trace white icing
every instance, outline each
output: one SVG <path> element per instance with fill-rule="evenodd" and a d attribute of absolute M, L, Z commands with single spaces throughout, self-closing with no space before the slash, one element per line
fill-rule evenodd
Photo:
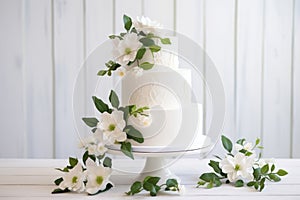
<path fill-rule="evenodd" d="M 195 138 L 195 133 L 201 135 L 202 129 L 202 105 L 191 102 L 192 91 L 191 86 L 191 69 L 180 69 L 179 66 L 178 56 L 173 53 L 178 51 L 177 40 L 172 39 L 172 45 L 164 45 L 163 48 L 168 47 L 155 54 L 154 58 L 148 49 L 140 63 L 147 62 L 156 64 L 151 70 L 145 70 L 141 76 L 136 76 L 132 73 L 128 73 L 122 80 L 122 104 L 125 105 L 133 104 L 142 107 L 146 106 L 150 107 L 151 125 L 143 126 L 140 122 L 141 120 L 130 117 L 128 123 L 133 125 L 143 134 L 145 141 L 141 144 L 133 142 L 133 145 L 140 146 L 166 146 L 171 145 L 176 148 L 187 148 Z M 183 113 L 187 116 L 192 119 L 182 119 Z M 182 122 L 185 126 L 182 127 Z"/>

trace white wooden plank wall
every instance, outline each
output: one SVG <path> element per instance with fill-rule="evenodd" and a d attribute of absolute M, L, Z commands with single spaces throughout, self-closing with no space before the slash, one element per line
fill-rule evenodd
<path fill-rule="evenodd" d="M 124 12 L 134 18 L 138 15 L 144 15 L 161 22 L 165 28 L 177 31 L 186 35 L 203 47 L 216 65 L 223 80 L 226 93 L 226 118 L 223 133 L 233 138 L 245 137 L 253 141 L 257 137 L 262 137 L 264 146 L 264 157 L 300 157 L 300 79 L 300 0 L 163 0 L 42 0 L 0 0 L 0 53 L 0 90 L 1 94 L 0 115 L 1 132 L 0 149 L 0 157 L 64 158 L 70 155 L 78 155 L 77 144 L 78 139 L 73 120 L 72 103 L 73 84 L 82 63 L 87 56 L 112 33 L 117 33 L 123 29 L 122 16 Z M 89 69 L 84 69 L 80 78 L 84 83 L 79 90 L 83 97 L 78 101 L 83 105 L 81 113 L 90 113 L 92 108 L 90 97 L 85 96 L 96 78 Z M 205 121 L 204 131 L 208 129 L 210 114 L 204 113 Z M 207 95 L 204 100 L 209 101 Z M 221 151 L 218 147 L 215 152 Z"/>

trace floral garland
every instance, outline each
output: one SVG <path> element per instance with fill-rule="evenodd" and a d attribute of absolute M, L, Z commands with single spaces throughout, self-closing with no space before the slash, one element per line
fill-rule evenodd
<path fill-rule="evenodd" d="M 248 142 L 244 139 L 240 139 L 235 143 L 234 147 L 230 139 L 223 135 L 221 139 L 222 139 L 222 144 L 226 151 L 227 151 L 227 155 L 223 159 L 217 156 L 216 157 L 221 161 L 210 160 L 209 165 L 215 172 L 206 173 L 202 174 L 199 178 L 198 187 L 203 186 L 207 188 L 217 187 L 222 185 L 222 180 L 226 180 L 225 183 L 234 183 L 235 187 L 240 187 L 244 186 L 246 180 L 246 186 L 253 187 L 257 190 L 261 191 L 264 189 L 266 180 L 278 182 L 282 179 L 278 176 L 284 176 L 288 174 L 284 169 L 280 169 L 275 172 L 275 165 L 273 160 L 267 160 L 261 159 L 261 153 L 257 155 L 254 149 L 262 149 L 263 147 L 259 145 L 261 139 L 256 139 L 254 147 L 253 144 Z"/>
<path fill-rule="evenodd" d="M 95 194 L 109 190 L 113 185 L 109 180 L 111 173 L 112 161 L 110 157 L 106 156 L 107 149 L 107 145 L 112 145 L 119 144 L 122 152 L 127 156 L 133 159 L 131 140 L 142 144 L 144 141 L 143 134 L 132 125 L 128 123 L 129 118 L 135 117 L 143 125 L 149 125 L 152 121 L 149 110 L 150 108 L 146 106 L 142 107 L 138 107 L 134 105 L 121 106 L 118 96 L 115 91 L 111 90 L 109 96 L 110 106 L 102 100 L 95 96 L 92 97 L 94 103 L 97 110 L 101 113 L 100 120 L 94 117 L 86 117 L 82 118 L 86 125 L 92 128 L 92 134 L 81 141 L 80 147 L 85 150 L 82 159 L 82 163 L 76 158 L 69 157 L 69 165 L 62 169 L 56 169 L 63 172 L 63 177 L 56 179 L 55 184 L 59 187 L 51 193 L 61 193 L 73 191 L 81 192 L 85 191 L 89 194 Z M 167 45 L 171 43 L 169 38 L 163 38 L 158 35 L 157 30 L 161 25 L 145 17 L 139 18 L 134 23 L 130 17 L 123 15 L 124 27 L 126 31 L 117 35 L 113 35 L 109 36 L 114 45 L 113 54 L 115 61 L 111 60 L 105 63 L 107 69 L 98 71 L 98 76 L 111 76 L 114 71 L 121 77 L 130 72 L 136 76 L 140 76 L 144 70 L 149 70 L 154 67 L 155 56 L 161 49 L 161 44 Z M 143 181 L 146 183 L 144 189 L 151 191 L 151 195 L 154 194 L 152 186 L 158 188 L 156 180 L 159 180 L 154 177 L 149 177 Z M 179 188 L 176 180 L 168 180 L 166 189 L 174 189 Z M 149 54 L 152 58 L 149 62 Z M 146 59 L 143 56 L 148 55 Z M 133 191 L 131 194 L 137 193 Z"/>

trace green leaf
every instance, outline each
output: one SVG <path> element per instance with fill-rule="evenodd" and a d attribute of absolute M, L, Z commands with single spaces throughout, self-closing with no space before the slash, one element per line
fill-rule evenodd
<path fill-rule="evenodd" d="M 136 129 L 131 125 L 127 125 L 124 130 L 125 130 L 126 134 L 127 132 L 127 137 L 128 139 L 132 139 L 137 142 L 139 143 L 143 143 L 144 141 L 143 134 L 142 136 L 141 132 Z"/>
<path fill-rule="evenodd" d="M 148 48 L 152 51 L 150 52 L 157 52 L 161 50 L 161 47 L 157 45 L 153 45 Z"/>
<path fill-rule="evenodd" d="M 139 60 L 142 59 L 146 51 L 146 49 L 142 47 L 143 48 L 141 48 L 137 51 L 136 58 L 137 59 Z"/>
<path fill-rule="evenodd" d="M 159 182 L 160 178 L 161 177 L 148 176 L 144 179 L 143 183 L 147 182 L 152 184 L 155 185 Z"/>
<path fill-rule="evenodd" d="M 153 68 L 154 64 L 147 62 L 144 62 L 138 66 L 145 70 L 149 70 Z"/>
<path fill-rule="evenodd" d="M 246 140 L 243 138 L 244 139 L 240 139 L 235 143 L 242 145 L 243 145 Z"/>
<path fill-rule="evenodd" d="M 275 165 L 273 163 L 271 167 L 271 171 L 272 173 L 275 169 Z"/>
<path fill-rule="evenodd" d="M 95 105 L 97 109 L 100 113 L 107 112 L 111 113 L 110 112 L 110 110 L 107 104 L 105 103 L 100 99 L 99 99 L 95 96 L 92 97 Z"/>
<path fill-rule="evenodd" d="M 221 174 L 222 171 L 221 170 L 219 166 L 219 162 L 213 161 L 215 160 L 210 160 L 209 166 L 211 166 L 216 173 Z"/>
<path fill-rule="evenodd" d="M 125 121 L 127 125 L 127 123 L 130 111 L 130 107 L 128 106 L 124 107 L 120 107 L 119 110 L 123 111 L 123 118 Z"/>
<path fill-rule="evenodd" d="M 123 19 L 124 27 L 127 31 L 129 31 L 132 25 L 132 21 L 131 18 L 126 15 L 123 15 Z"/>
<path fill-rule="evenodd" d="M 142 38 L 139 40 L 144 46 L 148 47 L 154 45 L 155 45 L 155 43 L 153 39 L 147 38 Z"/>
<path fill-rule="evenodd" d="M 103 160 L 103 165 L 104 167 L 108 167 L 111 168 L 112 166 L 112 159 L 108 157 L 105 157 L 104 162 Z"/>
<path fill-rule="evenodd" d="M 119 104 L 119 99 L 116 93 L 112 90 L 111 91 L 109 96 L 109 100 L 111 104 L 114 108 L 118 109 L 120 102 Z"/>
<path fill-rule="evenodd" d="M 178 187 L 178 183 L 176 179 L 168 179 L 166 182 L 167 187 Z"/>
<path fill-rule="evenodd" d="M 243 180 L 237 180 L 235 184 L 235 187 L 243 187 L 244 185 L 244 184 Z"/>
<path fill-rule="evenodd" d="M 71 157 L 69 157 L 69 163 L 73 169 L 73 167 L 75 167 L 78 162 L 78 159 Z"/>
<path fill-rule="evenodd" d="M 256 168 L 256 170 L 255 168 L 253 173 L 255 180 L 259 180 L 261 176 L 261 169 L 260 168 Z"/>
<path fill-rule="evenodd" d="M 171 44 L 171 42 L 169 38 L 161 38 L 160 40 L 162 44 Z"/>
<path fill-rule="evenodd" d="M 124 154 L 132 159 L 134 159 L 134 157 L 132 153 L 132 149 L 131 144 L 130 142 L 122 142 L 121 145 L 121 150 Z"/>
<path fill-rule="evenodd" d="M 256 147 L 260 142 L 260 139 L 258 138 L 257 137 L 255 144 Z"/>
<path fill-rule="evenodd" d="M 96 127 L 99 121 L 95 118 L 82 118 L 82 119 L 85 123 L 86 125 L 93 128 L 94 127 Z"/>
<path fill-rule="evenodd" d="M 54 181 L 55 185 L 59 186 L 58 185 L 63 181 L 63 178 L 61 177 L 59 178 Z"/>
<path fill-rule="evenodd" d="M 222 135 L 221 138 L 223 146 L 229 153 L 232 151 L 232 143 L 226 136 Z"/>
<path fill-rule="evenodd" d="M 140 192 L 142 187 L 142 183 L 139 181 L 137 181 L 133 183 L 130 189 L 129 194 L 133 195 L 139 193 Z"/>
<path fill-rule="evenodd" d="M 206 187 L 209 189 L 213 188 L 213 181 L 210 181 L 207 185 Z"/>
<path fill-rule="evenodd" d="M 69 192 L 71 191 L 67 188 L 63 190 L 59 188 L 55 189 L 50 193 L 54 194 L 63 193 Z"/>
<path fill-rule="evenodd" d="M 207 182 L 203 181 L 198 181 L 197 185 L 198 183 L 198 186 L 206 185 L 204 184 Z"/>
<path fill-rule="evenodd" d="M 272 174 L 268 174 L 269 178 L 276 182 L 278 182 L 282 179 L 280 177 L 275 174 L 271 173 Z"/>
<path fill-rule="evenodd" d="M 149 191 L 151 196 L 156 196 L 157 192 L 156 187 L 155 189 L 155 185 L 151 184 L 153 183 L 146 182 L 143 184 L 143 188 L 147 191 Z"/>
<path fill-rule="evenodd" d="M 251 187 L 255 185 L 256 182 L 255 181 L 251 181 L 247 183 L 247 186 Z"/>
<path fill-rule="evenodd" d="M 82 159 L 84 164 L 86 164 L 86 162 L 89 157 L 88 151 L 84 151 L 86 152 L 84 153 Z"/>
<path fill-rule="evenodd" d="M 101 70 L 96 74 L 99 76 L 103 76 L 108 72 L 105 70 Z"/>
<path fill-rule="evenodd" d="M 214 181 L 215 179 L 219 179 L 219 177 L 214 173 L 206 173 L 202 174 L 199 178 L 202 180 L 203 180 L 207 182 Z"/>
<path fill-rule="evenodd" d="M 277 173 L 279 176 L 284 176 L 288 174 L 288 172 L 282 169 L 279 169 Z"/>
<path fill-rule="evenodd" d="M 265 183 L 266 178 L 262 178 L 260 182 L 260 190 L 261 192 L 264 188 L 265 186 L 264 182 Z"/>
<path fill-rule="evenodd" d="M 69 172 L 69 171 L 68 167 L 66 167 L 62 169 L 58 168 L 54 168 L 57 170 L 63 172 Z"/>
<path fill-rule="evenodd" d="M 264 165 L 261 169 L 261 173 L 263 174 L 266 174 L 269 170 L 269 164 Z"/>
<path fill-rule="evenodd" d="M 259 183 L 257 182 L 255 182 L 254 187 L 256 190 L 259 188 Z"/>
<path fill-rule="evenodd" d="M 254 153 L 248 151 L 245 153 L 245 156 L 250 156 Z"/>

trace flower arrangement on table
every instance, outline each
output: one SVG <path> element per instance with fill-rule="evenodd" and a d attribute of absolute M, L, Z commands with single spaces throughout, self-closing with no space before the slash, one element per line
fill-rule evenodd
<path fill-rule="evenodd" d="M 86 138 L 81 141 L 80 147 L 85 150 L 81 159 L 69 157 L 69 165 L 62 169 L 56 168 L 63 173 L 62 177 L 55 180 L 55 184 L 59 187 L 51 193 L 78 192 L 85 192 L 91 195 L 97 194 L 108 190 L 114 186 L 110 179 L 112 171 L 112 159 L 106 155 L 107 150 L 107 145 L 120 145 L 120 150 L 127 156 L 133 159 L 131 140 L 142 144 L 144 140 L 142 133 L 133 126 L 128 123 L 128 118 L 136 118 L 143 125 L 148 125 L 152 122 L 149 106 L 139 107 L 135 105 L 121 105 L 118 96 L 115 91 L 111 90 L 109 96 L 109 105 L 94 95 L 92 98 L 97 110 L 101 113 L 100 120 L 94 117 L 84 117 L 82 119 L 87 126 L 91 127 L 91 134 Z M 118 76 L 123 76 L 129 72 L 138 76 L 142 75 L 143 70 L 149 70 L 153 68 L 156 55 L 160 53 L 161 45 L 167 45 L 171 44 L 170 39 L 161 37 L 157 31 L 161 24 L 144 17 L 140 18 L 133 22 L 130 17 L 123 15 L 123 21 L 126 32 L 109 36 L 113 43 L 113 54 L 116 60 L 111 60 L 105 63 L 106 69 L 98 71 L 98 76 L 111 76 L 115 71 Z M 206 185 L 207 188 L 221 185 L 223 179 L 227 179 L 226 183 L 234 182 L 237 187 L 244 186 L 244 180 L 250 181 L 246 184 L 262 191 L 266 180 L 276 181 L 280 181 L 279 176 L 283 176 L 288 173 L 281 169 L 274 173 L 275 165 L 265 162 L 259 158 L 256 160 L 255 147 L 260 148 L 258 139 L 253 148 L 250 143 L 246 143 L 244 139 L 238 140 L 235 146 L 235 152 L 233 152 L 233 143 L 227 138 L 222 135 L 222 143 L 224 147 L 228 152 L 227 156 L 222 160 L 219 156 L 220 161 L 210 161 L 209 165 L 213 168 L 214 172 L 201 174 L 197 187 Z M 155 196 L 163 189 L 166 191 L 176 191 L 182 194 L 185 188 L 179 185 L 177 179 L 168 179 L 164 184 L 158 184 L 161 178 L 148 176 L 142 181 L 137 181 L 132 184 L 126 195 L 134 195 L 144 190 L 149 192 L 151 196 Z M 146 54 L 152 56 L 152 62 L 143 59 Z"/>
<path fill-rule="evenodd" d="M 222 180 L 226 180 L 225 183 L 233 183 L 236 187 L 240 187 L 244 186 L 246 180 L 246 186 L 253 187 L 257 190 L 261 191 L 264 189 L 266 180 L 277 182 L 281 180 L 280 176 L 284 176 L 288 174 L 284 169 L 275 170 L 275 165 L 273 159 L 269 160 L 261 159 L 261 153 L 256 154 L 255 149 L 261 149 L 264 147 L 259 146 L 261 140 L 256 138 L 255 145 L 246 141 L 245 139 L 240 139 L 233 145 L 230 139 L 223 135 L 221 139 L 222 139 L 222 144 L 226 151 L 227 151 L 227 155 L 223 159 L 218 156 L 215 156 L 220 160 L 218 161 L 210 160 L 209 165 L 213 170 L 215 172 L 203 173 L 199 178 L 198 187 L 203 186 L 207 188 L 217 187 L 222 185 Z"/>

